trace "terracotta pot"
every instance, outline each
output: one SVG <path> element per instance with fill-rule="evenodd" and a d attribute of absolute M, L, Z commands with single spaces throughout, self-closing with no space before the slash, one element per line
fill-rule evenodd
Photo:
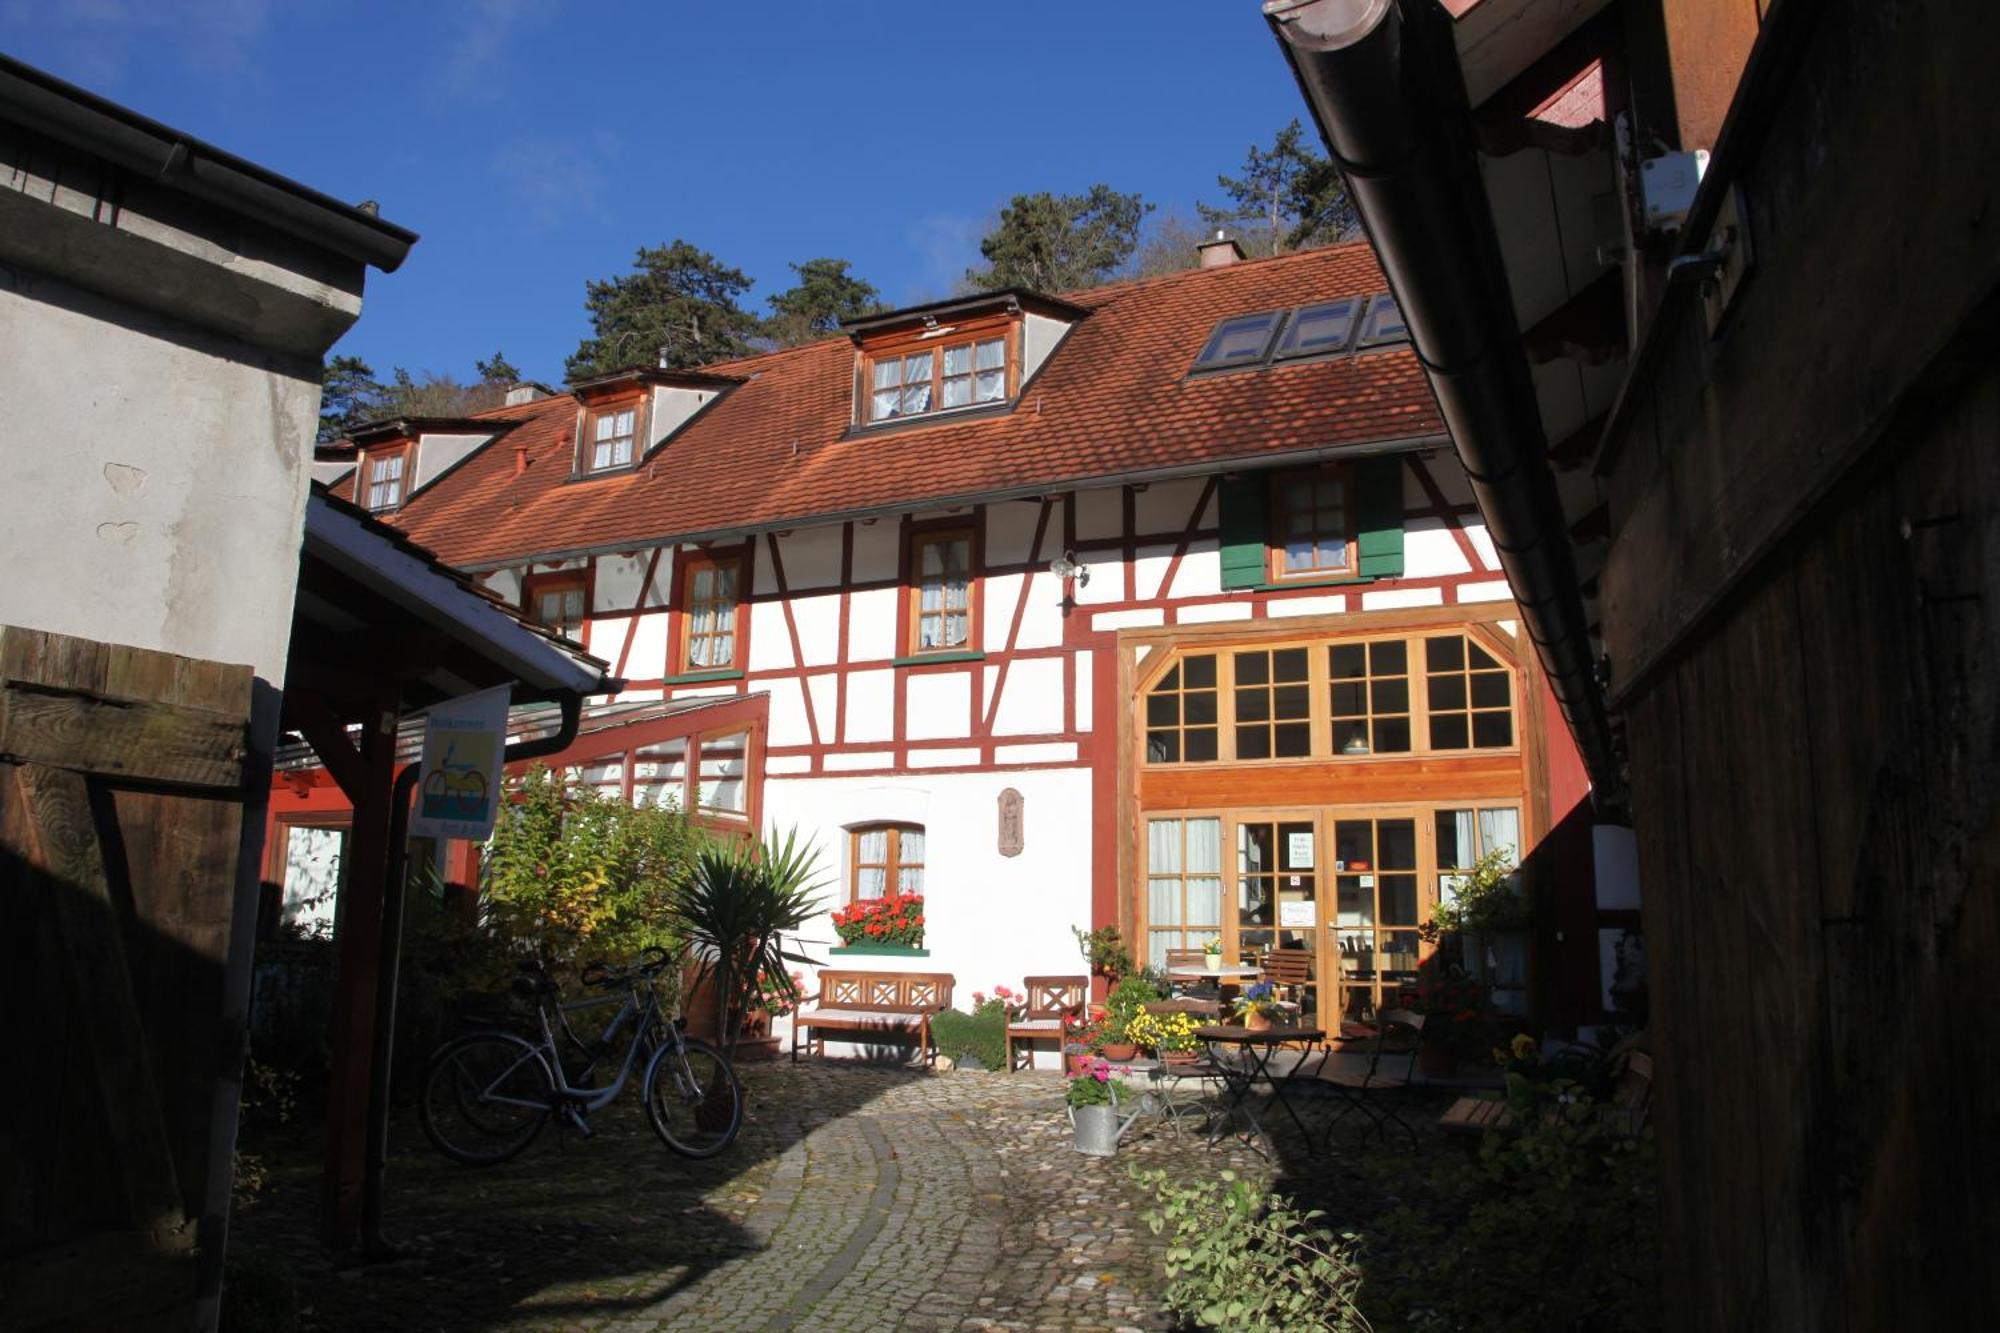
<path fill-rule="evenodd" d="M 1066 1067 L 1065 1072 L 1070 1075 L 1076 1075 L 1086 1073 L 1089 1067 L 1089 1062 L 1094 1058 L 1088 1051 L 1066 1052 Z"/>
<path fill-rule="evenodd" d="M 1135 1044 L 1127 1043 L 1107 1043 L 1103 1048 L 1101 1053 L 1103 1058 L 1116 1062 L 1129 1061 L 1137 1056 L 1138 1048 Z"/>
<path fill-rule="evenodd" d="M 1196 1050 L 1164 1050 L 1159 1053 L 1159 1058 L 1164 1064 L 1173 1065 L 1188 1065 L 1196 1063 L 1200 1057 L 1200 1052 Z"/>
<path fill-rule="evenodd" d="M 779 1039 L 774 1036 L 744 1036 L 738 1043 L 732 1060 L 735 1064 L 768 1062 L 777 1059 L 780 1047 Z"/>
<path fill-rule="evenodd" d="M 1268 1030 L 1273 1028 L 1277 1025 L 1272 1017 L 1268 1012 L 1261 1010 L 1252 1010 L 1246 1015 L 1245 1026 L 1251 1030 Z"/>

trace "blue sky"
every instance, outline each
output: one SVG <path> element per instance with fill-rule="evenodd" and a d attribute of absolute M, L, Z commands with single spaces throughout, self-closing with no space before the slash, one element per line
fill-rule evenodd
<path fill-rule="evenodd" d="M 0 0 L 0 50 L 340 198 L 379 200 L 383 216 L 423 234 L 399 273 L 371 273 L 363 318 L 340 344 L 386 376 L 393 365 L 469 377 L 473 361 L 500 348 L 530 376 L 553 380 L 587 328 L 584 282 L 626 271 L 637 248 L 684 236 L 758 280 L 750 304 L 789 284 L 788 263 L 826 254 L 846 258 L 895 305 L 941 296 L 977 256 L 977 239 L 1012 193 L 1079 190 L 1097 179 L 1191 214 L 1195 199 L 1218 202 L 1215 173 L 1236 170 L 1251 142 L 1264 142 L 1304 107 L 1254 0 L 1173 0 L 1167 3 L 806 3 L 560 3 L 556 0 L 435 0 L 342 4 L 278 0 Z"/>

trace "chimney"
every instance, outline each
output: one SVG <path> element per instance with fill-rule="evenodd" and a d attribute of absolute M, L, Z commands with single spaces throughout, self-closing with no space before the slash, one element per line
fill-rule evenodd
<path fill-rule="evenodd" d="M 1196 248 L 1199 256 L 1199 266 L 1203 269 L 1228 265 L 1247 258 L 1237 242 L 1227 236 L 1223 229 L 1218 229 L 1212 239 L 1198 244 Z"/>
<path fill-rule="evenodd" d="M 528 451 L 525 443 L 516 443 L 514 447 L 515 451 L 516 468 L 515 473 L 517 477 L 526 471 L 528 464 Z"/>
<path fill-rule="evenodd" d="M 547 387 L 536 382 L 524 381 L 509 386 L 506 392 L 504 402 L 506 406 L 516 406 L 540 400 L 551 396 L 551 391 Z"/>

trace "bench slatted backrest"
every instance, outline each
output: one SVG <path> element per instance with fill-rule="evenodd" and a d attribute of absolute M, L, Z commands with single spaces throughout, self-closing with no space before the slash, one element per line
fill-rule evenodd
<path fill-rule="evenodd" d="M 1031 976 L 1024 979 L 1026 997 L 1024 1018 L 1029 1021 L 1058 1019 L 1083 1010 L 1089 993 L 1089 977 L 1078 976 Z"/>
<path fill-rule="evenodd" d="M 951 1005 L 955 978 L 952 974 L 932 973 L 895 973 L 837 970 L 820 971 L 820 1005 L 828 1008 L 869 1010 L 890 1013 L 934 1013 Z"/>

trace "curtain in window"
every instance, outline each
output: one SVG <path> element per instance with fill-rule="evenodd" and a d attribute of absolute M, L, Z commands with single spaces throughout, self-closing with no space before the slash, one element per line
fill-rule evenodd
<path fill-rule="evenodd" d="M 744 779 L 746 768 L 747 732 L 703 738 L 699 751 L 698 804 L 704 808 L 739 813 L 745 812 L 747 794 Z"/>
<path fill-rule="evenodd" d="M 1194 926 L 1218 926 L 1222 918 L 1222 825 L 1218 818 L 1186 820 L 1187 860 L 1187 924 Z"/>
<path fill-rule="evenodd" d="M 949 408 L 967 405 L 972 401 L 972 373 L 973 350 L 971 343 L 943 349 L 943 382 L 942 407 Z"/>
<path fill-rule="evenodd" d="M 641 749 L 634 756 L 634 778 L 633 799 L 635 805 L 650 805 L 681 804 L 686 774 L 686 738 L 674 738 L 653 746 Z"/>
<path fill-rule="evenodd" d="M 886 358 L 873 364 L 871 395 L 871 419 L 878 420 L 894 416 L 900 404 L 901 360 L 897 358 Z"/>
<path fill-rule="evenodd" d="M 931 379 L 933 355 L 927 352 L 902 358 L 901 412 L 906 415 L 929 411 L 931 406 Z"/>
<path fill-rule="evenodd" d="M 923 893 L 923 866 L 925 851 L 924 834 L 922 830 L 906 828 L 900 831 L 899 840 L 898 893 Z"/>
<path fill-rule="evenodd" d="M 979 402 L 1001 401 L 1005 396 L 1005 346 L 1003 338 L 980 342 L 976 346 L 977 381 L 974 397 Z"/>
<path fill-rule="evenodd" d="M 1510 859 L 1518 864 L 1520 849 L 1519 819 L 1518 812 L 1510 808 L 1481 809 L 1478 814 L 1480 838 L 1480 850 L 1482 854 L 1505 848 L 1511 851 Z"/>
<path fill-rule="evenodd" d="M 887 829 L 873 829 L 860 832 L 856 843 L 857 893 L 860 898 L 871 899 L 885 897 L 889 834 Z"/>

